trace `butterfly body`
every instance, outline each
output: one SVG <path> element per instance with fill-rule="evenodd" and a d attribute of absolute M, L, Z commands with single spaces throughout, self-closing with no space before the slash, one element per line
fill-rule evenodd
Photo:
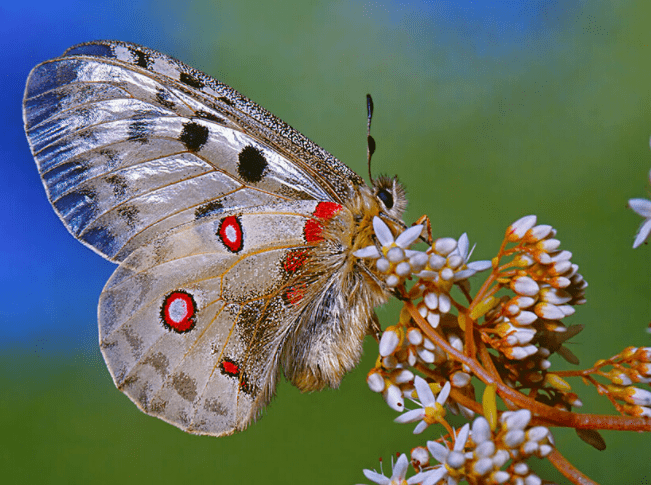
<path fill-rule="evenodd" d="M 373 243 L 372 218 L 379 215 L 398 231 L 405 202 L 403 190 L 394 179 L 381 178 L 370 188 L 349 168 L 277 118 L 227 86 L 167 56 L 134 44 L 103 41 L 71 47 L 63 56 L 41 64 L 31 72 L 24 97 L 25 130 L 50 201 L 69 231 L 80 241 L 119 266 L 104 287 L 99 304 L 100 347 L 116 385 L 143 410 L 194 434 L 225 435 L 242 429 L 255 419 L 273 395 L 280 368 L 291 382 L 304 392 L 336 386 L 360 358 L 363 337 L 373 329 L 373 309 L 390 295 L 368 267 L 351 253 Z"/>

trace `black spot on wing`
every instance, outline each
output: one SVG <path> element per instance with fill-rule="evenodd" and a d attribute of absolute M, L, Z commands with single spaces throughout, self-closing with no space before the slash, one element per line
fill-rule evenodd
<path fill-rule="evenodd" d="M 205 217 L 215 214 L 219 214 L 223 208 L 223 204 L 219 201 L 215 200 L 202 205 L 198 207 L 195 211 L 195 219 L 199 219 Z"/>
<path fill-rule="evenodd" d="M 199 89 L 204 87 L 204 83 L 198 79 L 188 73 L 182 72 L 180 75 L 180 81 L 189 86 Z"/>
<path fill-rule="evenodd" d="M 131 49 L 131 53 L 134 59 L 134 63 L 139 66 L 146 69 L 150 67 L 149 66 L 151 61 L 149 57 L 146 53 L 136 49 Z"/>
<path fill-rule="evenodd" d="M 143 143 L 147 142 L 151 131 L 151 127 L 149 123 L 145 120 L 135 120 L 129 125 L 128 130 L 128 139 L 132 141 L 138 141 Z"/>
<path fill-rule="evenodd" d="M 189 121 L 184 124 L 179 140 L 183 143 L 188 150 L 194 152 L 198 151 L 207 141 L 209 134 L 209 128 L 193 121 Z"/>
<path fill-rule="evenodd" d="M 123 175 L 118 174 L 114 174 L 106 177 L 106 182 L 111 185 L 115 197 L 119 199 L 125 197 L 127 192 L 128 186 L 126 179 Z"/>
<path fill-rule="evenodd" d="M 108 148 L 104 148 L 99 151 L 99 154 L 105 159 L 104 163 L 106 164 L 107 169 L 111 170 L 118 166 L 121 162 L 121 158 L 119 154 L 116 150 Z"/>
<path fill-rule="evenodd" d="M 156 93 L 156 98 L 157 102 L 166 108 L 171 109 L 175 107 L 174 101 L 171 101 L 171 97 L 169 93 L 165 90 L 161 88 L 159 88 Z"/>
<path fill-rule="evenodd" d="M 239 162 L 238 165 L 238 173 L 243 180 L 248 183 L 255 183 L 261 181 L 265 173 L 268 163 L 261 150 L 251 145 L 246 145 L 238 155 Z"/>
<path fill-rule="evenodd" d="M 233 104 L 233 102 L 228 98 L 223 96 L 218 98 L 219 100 L 220 101 L 228 105 L 228 106 L 232 106 Z"/>
<path fill-rule="evenodd" d="M 138 208 L 133 205 L 126 205 L 119 208 L 117 212 L 119 217 L 124 220 L 128 227 L 133 229 L 138 221 L 138 216 L 139 212 Z"/>

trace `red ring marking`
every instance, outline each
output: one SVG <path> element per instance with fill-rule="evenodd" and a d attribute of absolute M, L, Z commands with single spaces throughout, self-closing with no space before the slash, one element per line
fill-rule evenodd
<path fill-rule="evenodd" d="M 164 324 L 176 332 L 183 333 L 188 331 L 195 327 L 196 319 L 196 305 L 193 298 L 189 293 L 182 291 L 174 291 L 165 298 L 162 309 L 161 314 Z M 179 313 L 179 311 L 183 311 L 184 306 L 184 313 Z"/>
<path fill-rule="evenodd" d="M 322 220 L 309 219 L 305 225 L 305 238 L 307 242 L 318 242 L 322 240 L 323 221 L 331 219 L 344 208 L 341 205 L 334 202 L 319 202 L 316 207 L 313 213 L 314 217 Z"/>
<path fill-rule="evenodd" d="M 243 233 L 241 223 L 237 216 L 230 216 L 223 219 L 218 230 L 218 235 L 223 244 L 232 252 L 237 253 L 243 248 Z"/>

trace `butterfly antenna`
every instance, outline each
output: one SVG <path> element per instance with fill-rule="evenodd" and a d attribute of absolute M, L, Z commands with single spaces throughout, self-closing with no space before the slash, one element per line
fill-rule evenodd
<path fill-rule="evenodd" d="M 367 93 L 366 97 L 367 103 L 367 155 L 369 178 L 372 184 L 373 178 L 371 172 L 371 158 L 374 153 L 376 148 L 376 144 L 374 138 L 370 134 L 371 124 L 373 112 L 373 101 L 371 95 Z"/>

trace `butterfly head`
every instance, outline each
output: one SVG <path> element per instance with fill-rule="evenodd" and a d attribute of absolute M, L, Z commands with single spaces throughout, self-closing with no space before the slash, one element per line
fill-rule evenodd
<path fill-rule="evenodd" d="M 390 177 L 382 175 L 376 179 L 372 180 L 373 192 L 377 200 L 380 207 L 380 211 L 387 214 L 392 219 L 401 219 L 404 212 L 406 210 L 407 202 L 405 190 L 402 184 L 398 181 L 397 177 Z"/>

